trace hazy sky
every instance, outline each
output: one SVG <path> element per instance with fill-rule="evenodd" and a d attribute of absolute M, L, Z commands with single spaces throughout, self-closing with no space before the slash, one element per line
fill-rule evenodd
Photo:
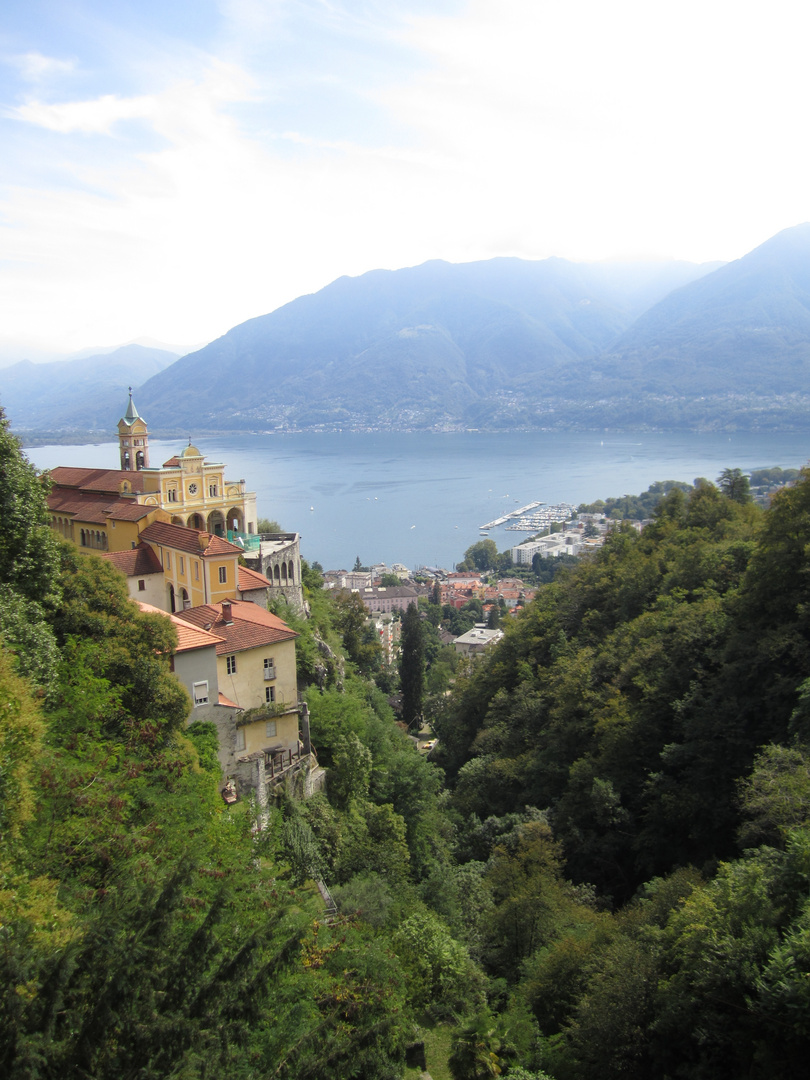
<path fill-rule="evenodd" d="M 737 258 L 779 230 L 810 218 L 810 154 L 806 137 L 810 71 L 806 58 L 806 6 L 795 0 L 677 0 L 90 0 L 4 0 L 0 22 L 0 359 L 121 343 L 144 335 L 185 346 L 205 342 L 343 274 L 416 264 L 432 258 L 460 261 L 506 255 L 594 260 L 617 256 L 657 255 L 700 261 Z"/>

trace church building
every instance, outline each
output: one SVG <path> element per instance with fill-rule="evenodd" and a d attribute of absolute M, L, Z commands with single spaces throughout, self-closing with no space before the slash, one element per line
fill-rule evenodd
<path fill-rule="evenodd" d="M 147 424 L 138 414 L 130 390 L 127 410 L 118 424 L 120 469 L 104 469 L 57 467 L 50 473 L 53 486 L 48 499 L 54 528 L 80 546 L 106 551 L 123 551 L 131 548 L 144 528 L 158 520 L 195 529 L 236 542 L 257 534 L 256 494 L 246 491 L 245 481 L 228 479 L 223 464 L 207 462 L 197 448 L 191 445 L 159 467 L 149 466 L 149 441 Z"/>

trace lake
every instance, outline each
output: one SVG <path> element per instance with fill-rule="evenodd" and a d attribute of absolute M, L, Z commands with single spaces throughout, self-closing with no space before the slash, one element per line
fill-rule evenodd
<path fill-rule="evenodd" d="M 257 497 L 259 516 L 278 520 L 283 530 L 300 532 L 302 556 L 330 568 L 350 568 L 358 555 L 363 564 L 400 562 L 412 568 L 422 565 L 451 567 L 480 536 L 479 526 L 531 501 L 577 503 L 641 492 L 658 479 L 692 481 L 700 475 L 714 481 L 724 468 L 798 467 L 808 463 L 810 440 L 806 433 L 762 434 L 617 434 L 523 432 L 515 433 L 338 433 L 209 437 L 194 441 L 209 461 L 226 463 L 229 478 L 244 478 Z M 25 451 L 39 469 L 64 465 L 118 468 L 117 444 L 108 443 L 82 446 L 42 446 Z M 149 440 L 151 461 L 158 465 L 183 448 L 185 442 Z M 489 532 L 501 551 L 520 542 L 525 535 L 499 528 Z"/>

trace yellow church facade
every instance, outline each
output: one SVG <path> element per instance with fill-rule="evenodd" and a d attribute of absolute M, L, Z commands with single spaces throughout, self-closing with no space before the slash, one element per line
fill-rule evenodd
<path fill-rule="evenodd" d="M 142 504 L 156 505 L 170 513 L 172 522 L 223 537 L 227 531 L 252 535 L 257 533 L 256 493 L 246 492 L 244 480 L 235 481 L 226 478 L 224 464 L 207 462 L 199 450 L 190 444 L 179 455 L 168 460 L 160 467 L 150 468 L 147 425 L 137 412 L 130 389 L 127 411 L 118 424 L 119 452 L 122 471 L 139 473 L 142 477 Z"/>
<path fill-rule="evenodd" d="M 118 425 L 120 469 L 95 469 L 59 467 L 51 471 L 52 488 L 48 498 L 53 528 L 82 547 L 104 551 L 125 551 L 135 545 L 143 529 L 156 522 L 166 522 L 199 530 L 224 538 L 228 536 L 239 545 L 242 537 L 256 536 L 258 530 L 255 493 L 246 490 L 245 481 L 228 479 L 224 464 L 208 462 L 197 448 L 189 444 L 182 452 L 157 468 L 149 465 L 149 439 L 147 424 L 138 414 L 130 392 L 128 408 Z"/>

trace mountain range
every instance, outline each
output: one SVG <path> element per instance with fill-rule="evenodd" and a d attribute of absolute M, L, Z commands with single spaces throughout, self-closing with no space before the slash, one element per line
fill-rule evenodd
<path fill-rule="evenodd" d="M 341 277 L 323 289 L 233 328 L 219 339 L 137 381 L 139 409 L 155 432 L 390 428 L 616 428 L 775 429 L 807 426 L 810 380 L 810 223 L 784 230 L 736 262 L 698 265 L 680 262 L 578 264 L 555 258 L 532 262 L 509 257 L 458 265 L 437 261 L 397 271 L 372 271 L 356 278 Z M 120 400 L 107 414 L 103 394 L 89 402 L 63 392 L 36 413 L 32 402 L 16 413 L 7 386 L 9 371 L 24 375 L 19 365 L 0 373 L 0 397 L 17 431 L 32 426 L 79 427 L 97 419 L 101 430 L 109 430 L 120 412 Z"/>
<path fill-rule="evenodd" d="M 17 430 L 80 431 L 110 431 L 120 417 L 128 386 L 138 386 L 178 359 L 178 354 L 133 343 L 107 352 L 68 360 L 36 364 L 26 360 L 0 370 L 0 402 Z"/>

